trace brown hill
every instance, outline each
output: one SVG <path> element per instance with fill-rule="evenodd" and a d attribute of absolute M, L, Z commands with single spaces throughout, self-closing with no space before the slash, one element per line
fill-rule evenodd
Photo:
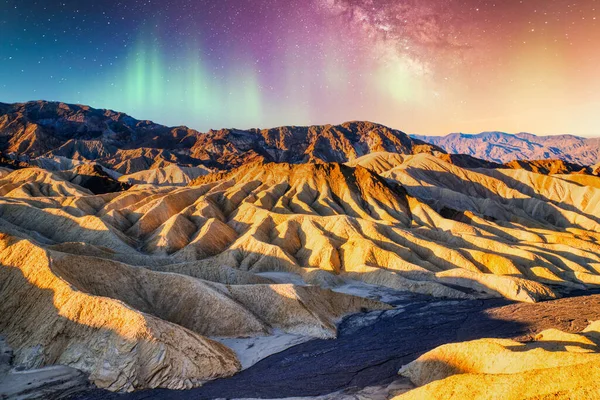
<path fill-rule="evenodd" d="M 32 157 L 39 156 L 55 149 L 61 149 L 61 153 L 65 152 L 72 156 L 76 155 L 80 158 L 91 159 L 114 152 L 115 148 L 129 148 L 150 147 L 155 148 L 174 147 L 185 144 L 185 138 L 190 134 L 196 134 L 185 128 L 170 128 L 155 124 L 149 121 L 139 121 L 125 114 L 107 110 L 94 109 L 88 106 L 42 101 L 24 103 L 2 104 L 0 119 L 0 147 L 4 152 L 22 154 Z"/>
<path fill-rule="evenodd" d="M 124 175 L 119 178 L 119 181 L 131 184 L 171 185 L 180 186 L 185 186 L 190 183 L 193 179 L 211 172 L 210 170 L 204 167 L 183 167 L 171 164 L 165 167 L 150 169 L 127 175 Z"/>
<path fill-rule="evenodd" d="M 414 154 L 424 152 L 435 153 L 442 152 L 439 148 L 411 138 L 402 132 L 369 122 L 350 122 L 340 125 L 333 125 L 240 130 L 226 129 L 201 133 L 186 127 L 167 127 L 147 121 L 139 121 L 125 114 L 112 111 L 95 109 L 86 106 L 52 102 L 39 101 L 30 103 L 0 104 L 0 151 L 25 161 L 37 157 L 60 157 L 82 161 L 95 161 L 122 174 L 128 174 L 175 164 L 186 167 L 203 165 L 210 168 L 229 169 L 253 161 L 300 163 L 309 161 L 330 162 L 345 162 L 372 152 L 389 151 L 405 154 Z"/>
<path fill-rule="evenodd" d="M 369 153 L 385 151 L 403 154 L 434 153 L 443 152 L 438 148 L 410 138 L 403 132 L 369 122 L 348 122 L 341 125 L 330 125 L 299 127 L 283 127 L 263 130 L 253 129 L 247 131 L 226 129 L 216 131 L 212 130 L 201 136 L 191 150 L 191 154 L 198 159 L 215 161 L 222 170 L 254 161 L 297 163 L 312 162 L 347 162 Z"/>

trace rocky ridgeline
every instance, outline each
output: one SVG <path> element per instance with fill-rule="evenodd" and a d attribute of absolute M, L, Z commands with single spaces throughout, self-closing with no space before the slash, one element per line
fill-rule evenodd
<path fill-rule="evenodd" d="M 406 154 L 425 152 L 441 152 L 437 147 L 410 138 L 403 132 L 369 122 L 350 122 L 340 125 L 332 125 L 241 130 L 237 129 L 212 130 L 202 133 L 186 127 L 167 127 L 148 121 L 139 121 L 125 114 L 112 111 L 95 109 L 87 106 L 41 101 L 15 104 L 0 104 L 0 151 L 5 155 L 25 161 L 37 158 L 48 159 L 59 158 L 81 161 L 94 161 L 121 174 L 129 174 L 175 164 L 182 166 L 202 166 L 210 168 L 228 169 L 253 161 L 300 163 L 312 161 L 329 162 L 345 162 L 372 152 L 388 151 Z"/>

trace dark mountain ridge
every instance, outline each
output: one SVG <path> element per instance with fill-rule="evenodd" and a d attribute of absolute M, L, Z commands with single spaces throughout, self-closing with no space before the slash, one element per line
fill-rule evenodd
<path fill-rule="evenodd" d="M 357 121 L 336 125 L 306 126 L 302 127 L 288 126 L 269 129 L 230 129 L 212 130 L 202 133 L 184 126 L 168 127 L 148 121 L 137 120 L 126 114 L 108 110 L 95 109 L 88 106 L 42 101 L 0 105 L 0 151 L 6 156 L 24 161 L 41 156 L 95 161 L 121 173 L 130 173 L 174 163 L 185 166 L 204 166 L 222 169 L 233 168 L 250 161 L 301 163 L 310 161 L 317 162 L 346 162 L 372 152 L 386 151 L 404 154 L 429 153 L 444 153 L 439 148 L 411 138 L 403 132 L 374 123 Z"/>

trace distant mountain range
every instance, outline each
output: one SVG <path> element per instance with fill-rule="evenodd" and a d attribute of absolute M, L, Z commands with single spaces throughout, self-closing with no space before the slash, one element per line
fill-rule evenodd
<path fill-rule="evenodd" d="M 600 138 L 585 138 L 571 135 L 539 136 L 527 133 L 510 134 L 499 132 L 484 132 L 479 134 L 471 134 L 455 133 L 444 136 L 432 136 L 410 135 L 414 139 L 422 140 L 437 146 L 449 153 L 462 154 L 467 154 L 474 157 L 502 164 L 517 160 L 537 160 L 558 159 L 585 166 L 590 166 L 600 162 Z"/>
<path fill-rule="evenodd" d="M 500 168 L 523 169 L 546 174 L 581 172 L 593 172 L 594 168 L 582 168 L 598 163 L 600 156 L 600 139 L 587 139 L 570 135 L 554 136 L 538 136 L 523 133 L 515 135 L 497 132 L 488 132 L 476 135 L 452 134 L 444 137 L 422 136 L 410 136 L 401 131 L 371 122 L 361 121 L 347 122 L 339 125 L 287 126 L 268 129 L 227 129 L 213 130 L 203 133 L 184 126 L 168 127 L 145 120 L 138 120 L 124 113 L 57 102 L 35 101 L 26 103 L 0 104 L 0 164 L 14 168 L 38 166 L 48 170 L 72 170 L 82 163 L 96 163 L 100 168 L 88 169 L 117 180 L 120 176 L 160 169 L 155 179 L 170 181 L 177 176 L 187 176 L 178 183 L 186 182 L 204 171 L 231 169 L 255 161 L 297 163 L 314 162 L 350 162 L 368 154 L 387 152 L 408 155 L 423 153 L 431 154 L 463 168 Z M 178 170 L 163 170 L 172 164 L 182 168 L 203 167 L 188 175 Z M 137 178 L 133 177 L 124 182 L 135 182 Z"/>
<path fill-rule="evenodd" d="M 140 121 L 120 112 L 96 109 L 86 106 L 44 101 L 9 104 L 0 103 L 0 151 L 7 157 L 27 162 L 33 158 L 66 159 L 82 161 L 94 161 L 121 174 L 127 174 L 166 166 L 173 163 L 183 166 L 202 166 L 220 169 L 228 169 L 253 161 L 301 163 L 309 161 L 346 162 L 366 154 L 385 151 L 407 154 L 443 152 L 434 146 L 411 138 L 403 132 L 369 122 L 350 122 L 339 125 L 327 125 L 302 127 L 290 126 L 268 129 L 254 129 L 246 130 L 230 129 L 212 130 L 202 133 L 184 126 L 168 127 L 148 121 Z"/>

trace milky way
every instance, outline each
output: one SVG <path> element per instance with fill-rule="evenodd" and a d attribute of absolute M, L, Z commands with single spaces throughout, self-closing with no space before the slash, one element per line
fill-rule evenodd
<path fill-rule="evenodd" d="M 8 102 L 43 99 L 82 103 L 126 112 L 134 116 L 172 125 L 185 124 L 201 130 L 224 127 L 267 127 L 277 125 L 331 123 L 361 119 L 378 121 L 412 133 L 439 134 L 455 131 L 503 130 L 590 135 L 600 134 L 600 77 L 596 71 L 600 61 L 600 30 L 596 1 L 530 0 L 483 1 L 477 0 L 405 0 L 205 1 L 51 1 L 10 0 L 0 2 L 0 101 Z"/>

